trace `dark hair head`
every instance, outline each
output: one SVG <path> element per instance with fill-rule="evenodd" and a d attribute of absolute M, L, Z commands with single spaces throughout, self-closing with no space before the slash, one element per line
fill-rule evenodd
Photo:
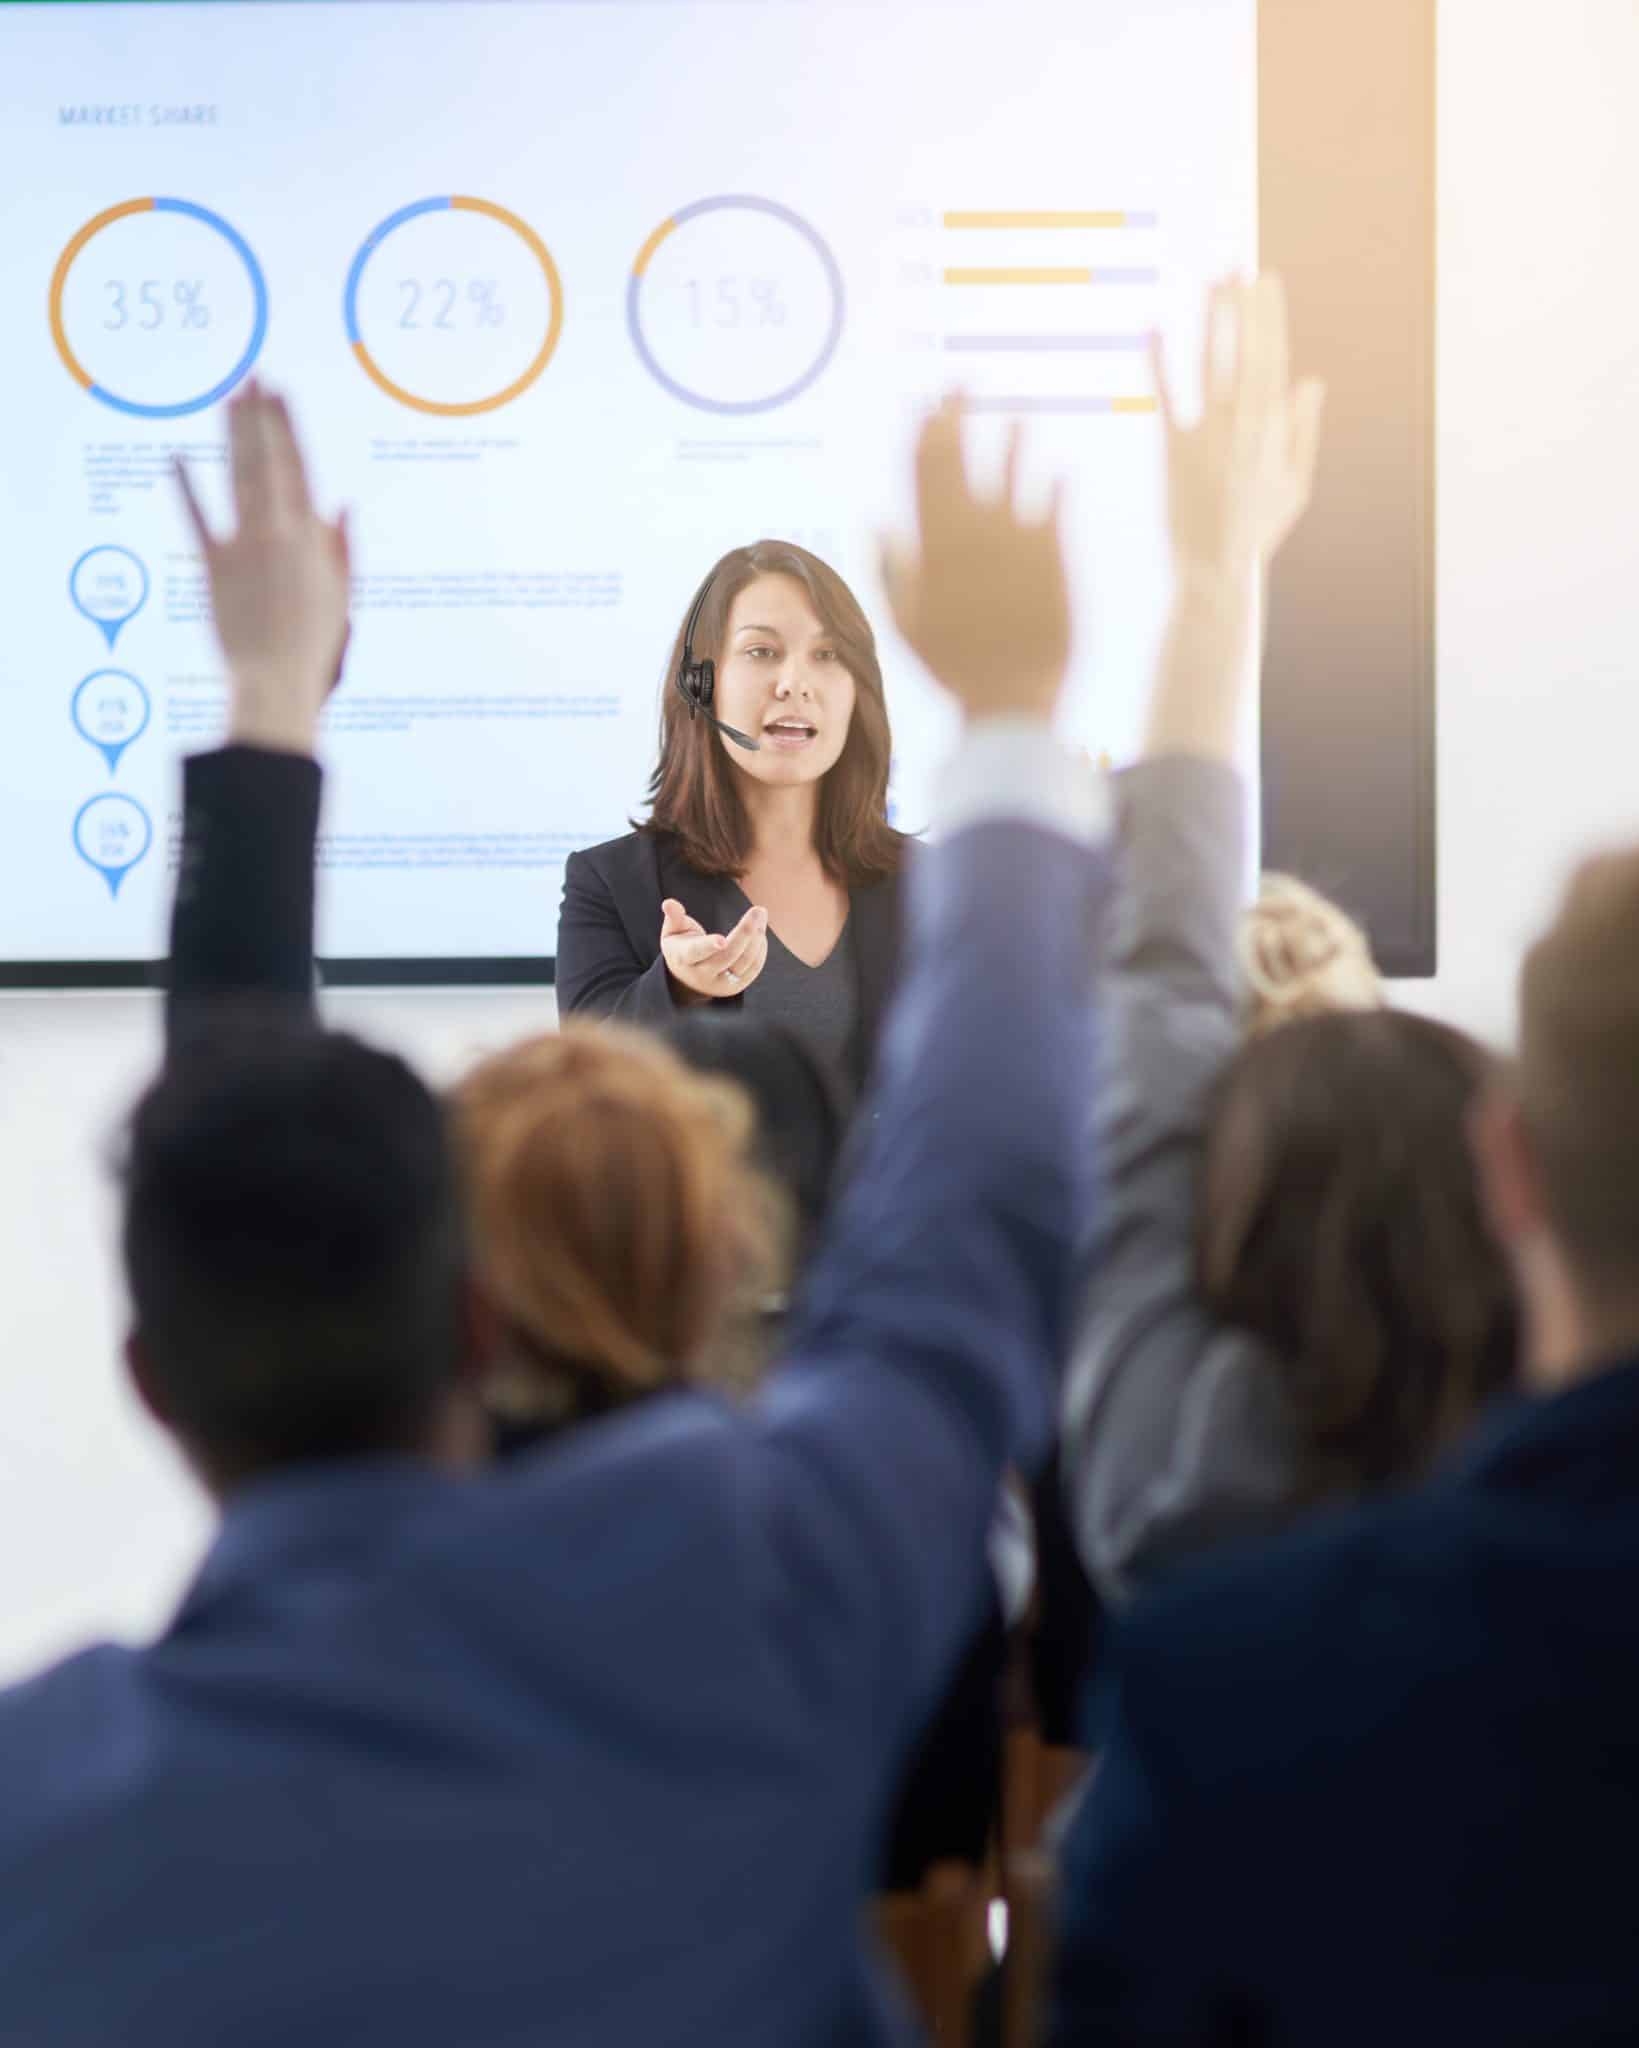
<path fill-rule="evenodd" d="M 722 660 L 730 609 L 741 591 L 761 575 L 784 575 L 800 582 L 855 685 L 855 703 L 844 750 L 821 784 L 815 845 L 828 876 L 845 887 L 859 887 L 898 872 L 906 840 L 887 823 L 886 802 L 892 747 L 882 676 L 871 627 L 853 592 L 831 566 L 795 544 L 766 540 L 724 554 L 709 574 L 692 644 L 695 657 Z M 684 649 L 685 614 L 674 641 L 663 685 L 659 757 L 649 785 L 650 817 L 640 829 L 673 833 L 688 864 L 705 875 L 732 876 L 742 873 L 751 851 L 750 826 L 722 746 L 712 726 L 692 717 L 676 686 Z"/>
<path fill-rule="evenodd" d="M 1263 1339 L 1284 1379 L 1299 1425 L 1306 1493 L 1331 1496 L 1375 1487 L 1418 1474 L 1494 1392 L 1514 1382 L 1517 1316 L 1506 1266 L 1481 1213 L 1467 1139 L 1467 1114 L 1491 1068 L 1490 1057 L 1470 1038 L 1431 1019 L 1385 1011 L 1323 1015 L 1293 1022 L 1245 1044 L 1221 1075 L 1211 1108 L 1197 1228 L 1198 1278 L 1213 1313 Z"/>
<path fill-rule="evenodd" d="M 463 1231 L 441 1109 L 403 1061 L 339 1034 L 240 1017 L 191 1049 L 150 1087 L 130 1118 L 123 1162 L 123 1253 L 146 1389 L 156 1408 L 213 1478 L 222 1481 L 281 1464 L 419 1447 L 458 1371 L 462 1332 Z"/>
<path fill-rule="evenodd" d="M 704 1007 L 678 1015 L 664 1030 L 664 1038 L 691 1068 L 735 1080 L 750 1094 L 756 1113 L 756 1153 L 761 1166 L 787 1193 L 799 1216 L 804 1250 L 813 1241 L 825 1215 L 844 1134 L 845 1118 L 817 1061 L 801 1039 L 782 1026 L 735 1014 L 723 1015 Z"/>

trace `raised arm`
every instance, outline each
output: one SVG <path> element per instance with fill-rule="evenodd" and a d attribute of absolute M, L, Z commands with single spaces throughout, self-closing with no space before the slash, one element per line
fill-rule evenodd
<path fill-rule="evenodd" d="M 208 573 L 213 615 L 228 675 L 228 744 L 185 762 L 182 848 L 172 921 L 167 1007 L 167 1041 L 173 1054 L 209 1025 L 225 1003 L 260 1002 L 306 1012 L 312 1008 L 314 864 L 321 775 L 314 756 L 320 711 L 337 680 L 347 637 L 348 545 L 345 523 L 318 519 L 287 408 L 252 382 L 228 409 L 236 531 L 226 540 L 213 536 L 182 465 L 177 474 Z"/>
<path fill-rule="evenodd" d="M 1067 658 L 1067 616 L 1055 521 L 1024 522 L 1001 500 L 974 498 L 963 475 L 957 410 L 947 407 L 926 431 L 920 452 L 921 558 L 896 561 L 889 582 L 902 631 L 967 713 L 967 735 L 944 783 L 943 841 L 919 859 L 910 885 L 908 971 L 883 1041 L 873 1105 L 877 1112 L 756 1427 L 751 1485 L 771 1570 L 768 1618 L 775 1645 L 853 1755 L 879 1757 L 883 1785 L 897 1760 L 895 1746 L 956 1655 L 985 1589 L 986 1533 L 1004 1464 L 1038 1456 L 1047 1436 L 1054 1369 L 1064 1339 L 1078 1161 L 1071 1115 L 1091 1046 L 1088 979 L 1102 880 L 1101 788 L 1087 765 L 1052 739 L 1047 724 Z"/>
<path fill-rule="evenodd" d="M 1257 1346 L 1209 1316 L 1194 1287 L 1194 1207 L 1210 1088 L 1239 1039 L 1234 937 L 1245 872 L 1246 793 L 1236 766 L 1252 676 L 1258 574 L 1308 502 L 1322 399 L 1318 384 L 1289 387 L 1285 306 L 1277 281 L 1217 287 L 1209 303 L 1200 424 L 1180 428 L 1156 349 L 1166 435 L 1175 599 L 1153 686 L 1143 757 L 1121 780 L 1122 854 L 1103 992 L 1108 1023 L 1091 1101 L 1091 1144 L 1101 1164 L 1103 1205 L 1093 1243 L 1063 1412 L 1064 1486 L 1088 1569 L 1108 1598 L 1128 1595 L 1151 1573 L 1222 1538 L 1267 1526 L 1290 1510 L 1292 1463 L 1288 1420 Z"/>

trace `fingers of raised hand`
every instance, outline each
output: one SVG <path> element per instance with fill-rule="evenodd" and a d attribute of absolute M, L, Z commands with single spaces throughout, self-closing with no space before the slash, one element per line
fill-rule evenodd
<path fill-rule="evenodd" d="M 919 527 L 924 536 L 936 531 L 972 505 L 972 495 L 966 471 L 961 435 L 964 403 L 959 394 L 948 394 L 924 423 L 917 439 L 915 459 Z"/>
<path fill-rule="evenodd" d="M 184 502 L 185 511 L 202 553 L 209 558 L 215 543 L 194 486 L 191 474 L 183 458 L 179 455 L 172 458 L 172 469 Z"/>
<path fill-rule="evenodd" d="M 267 426 L 270 466 L 280 512 L 283 516 L 296 519 L 311 516 L 313 508 L 304 456 L 294 428 L 286 400 L 278 395 L 267 400 Z"/>
<path fill-rule="evenodd" d="M 267 403 L 254 379 L 229 405 L 229 452 L 237 530 L 242 534 L 260 533 L 273 526 L 276 501 L 271 471 L 272 449 L 268 428 Z"/>
<path fill-rule="evenodd" d="M 1166 362 L 1164 346 L 1159 328 L 1151 331 L 1148 340 L 1148 359 L 1160 412 L 1169 437 L 1177 431 L 1178 422 L 1175 399 Z"/>
<path fill-rule="evenodd" d="M 1255 285 L 1263 393 L 1269 403 L 1278 403 L 1286 397 L 1290 379 L 1289 321 L 1284 283 L 1277 273 L 1265 272 L 1257 280 Z"/>
<path fill-rule="evenodd" d="M 921 565 L 906 544 L 890 536 L 883 536 L 879 544 L 879 569 L 889 610 L 898 631 L 913 648 L 918 644 L 918 597 Z"/>
<path fill-rule="evenodd" d="M 1209 413 L 1228 404 L 1234 394 L 1238 355 L 1236 321 L 1240 285 L 1233 278 L 1223 278 L 1214 283 L 1209 292 L 1203 340 L 1202 388 L 1204 409 Z"/>

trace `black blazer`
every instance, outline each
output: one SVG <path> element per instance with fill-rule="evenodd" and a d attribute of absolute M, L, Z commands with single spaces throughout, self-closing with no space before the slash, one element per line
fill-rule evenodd
<path fill-rule="evenodd" d="M 165 971 L 167 1048 L 172 1055 L 210 1037 L 225 1012 L 242 1005 L 261 1017 L 271 1011 L 297 1023 L 314 1019 L 314 862 L 323 775 L 312 758 L 235 744 L 184 760 L 182 841 Z"/>
<path fill-rule="evenodd" d="M 555 978 L 560 1015 L 582 1011 L 651 1026 L 664 1025 L 677 1015 L 659 945 L 663 900 L 675 897 L 709 931 L 729 931 L 742 913 L 731 880 L 703 876 L 683 859 L 673 834 L 634 832 L 568 857 L 559 928 Z M 859 978 L 859 1028 L 855 1044 L 854 1081 L 863 1086 L 898 970 L 901 927 L 901 876 L 851 891 L 851 924 Z M 743 997 L 730 997 L 716 1007 L 743 1008 Z"/>

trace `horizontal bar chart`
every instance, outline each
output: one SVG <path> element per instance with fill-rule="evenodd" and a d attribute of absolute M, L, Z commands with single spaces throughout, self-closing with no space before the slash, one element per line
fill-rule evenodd
<path fill-rule="evenodd" d="M 1061 266 L 1003 265 L 999 266 L 947 266 L 943 272 L 943 282 L 949 286 L 1035 286 L 1148 285 L 1158 282 L 1159 271 L 1157 266 Z"/>
<path fill-rule="evenodd" d="M 1160 263 L 1087 261 L 1096 246 L 1148 255 L 1152 244 L 1064 242 L 1063 235 L 1158 228 L 1160 215 L 1152 209 L 1014 207 L 947 209 L 938 217 L 949 234 L 991 233 L 989 245 L 946 240 L 946 261 L 937 274 L 943 286 L 965 292 L 1045 291 L 1030 313 L 1021 313 L 1022 299 L 966 300 L 961 314 L 951 300 L 939 344 L 945 354 L 969 358 L 976 382 L 1002 384 L 1001 391 L 969 391 L 967 402 L 971 413 L 1006 416 L 1116 417 L 1154 414 L 1159 406 L 1151 394 L 1065 390 L 1095 359 L 1143 357 L 1150 335 L 1123 309 L 1106 329 L 1075 294 L 1104 287 L 1155 287 L 1161 275 Z M 1116 371 L 1115 382 L 1134 382 L 1130 364 Z M 1083 258 L 1076 262 L 1033 260 L 1062 254 Z M 991 253 L 989 262 L 964 260 L 971 254 Z M 998 358 L 993 368 L 981 365 L 983 358 Z M 1086 382 L 1106 381 L 1094 370 Z"/>

